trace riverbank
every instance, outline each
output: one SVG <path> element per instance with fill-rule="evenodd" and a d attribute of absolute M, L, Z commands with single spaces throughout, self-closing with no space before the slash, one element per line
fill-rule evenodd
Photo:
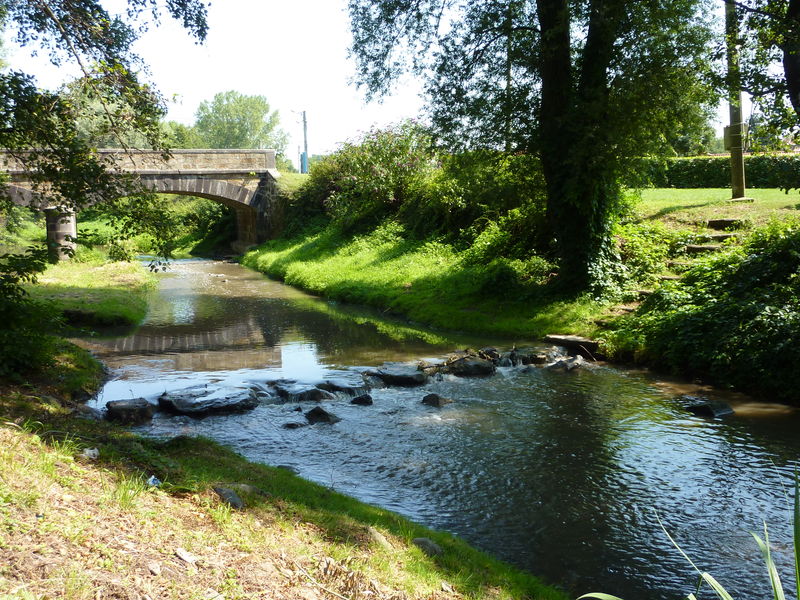
<path fill-rule="evenodd" d="M 110 262 L 100 255 L 83 262 L 64 261 L 48 267 L 46 271 L 40 275 L 35 283 L 26 286 L 26 290 L 32 299 L 46 303 L 61 316 L 67 325 L 73 327 L 133 327 L 142 321 L 147 313 L 147 295 L 156 285 L 156 277 L 137 262 Z"/>
<path fill-rule="evenodd" d="M 355 232 L 331 222 L 313 225 L 290 236 L 271 241 L 244 255 L 242 264 L 288 284 L 334 300 L 366 305 L 442 330 L 507 337 L 510 342 L 543 338 L 552 333 L 579 335 L 599 340 L 601 354 L 617 362 L 644 364 L 664 372 L 744 391 L 760 398 L 800 404 L 797 390 L 786 382 L 788 353 L 775 352 L 800 336 L 796 320 L 798 308 L 796 248 L 800 239 L 796 200 L 774 189 L 753 192 L 763 198 L 754 203 L 726 203 L 724 190 L 646 190 L 635 200 L 628 222 L 618 227 L 615 237 L 621 265 L 618 278 L 610 281 L 610 292 L 601 299 L 588 294 L 563 298 L 550 284 L 552 266 L 535 256 L 527 261 L 494 255 L 491 248 L 501 234 L 489 227 L 468 246 L 444 237 L 419 238 L 393 218 Z M 730 224 L 725 232 L 709 230 L 705 224 L 715 220 Z"/>
<path fill-rule="evenodd" d="M 6 525 L 0 533 L 0 594 L 77 598 L 121 595 L 158 598 L 343 598 L 538 598 L 560 600 L 566 596 L 531 576 L 485 555 L 449 534 L 427 530 L 391 512 L 372 507 L 300 478 L 286 470 L 253 463 L 209 440 L 179 437 L 166 442 L 138 437 L 106 421 L 95 421 L 79 400 L 102 380 L 102 368 L 83 351 L 66 343 L 47 369 L 16 382 L 0 382 L 0 515 Z M 212 489 L 221 485 L 237 491 L 247 505 L 242 510 L 231 507 Z M 426 537 L 442 550 L 431 556 L 411 541 Z M 159 486 L 146 483 L 152 476 L 160 480 Z"/>

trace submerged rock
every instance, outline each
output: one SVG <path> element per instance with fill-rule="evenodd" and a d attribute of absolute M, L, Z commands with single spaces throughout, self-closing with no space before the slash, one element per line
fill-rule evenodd
<path fill-rule="evenodd" d="M 279 397 L 287 402 L 321 402 L 327 400 L 332 400 L 336 397 L 330 392 L 315 386 L 291 384 L 277 384 L 275 389 Z"/>
<path fill-rule="evenodd" d="M 155 411 L 155 407 L 143 398 L 136 398 L 138 399 L 109 401 L 106 404 L 107 413 L 106 414 L 108 420 L 124 424 L 133 425 L 143 424 L 151 419 Z"/>
<path fill-rule="evenodd" d="M 337 378 L 338 379 L 328 379 L 323 382 L 316 385 L 316 387 L 331 393 L 343 393 L 352 396 L 358 396 L 364 394 L 368 391 L 368 386 L 364 385 L 363 380 L 353 380 Z"/>
<path fill-rule="evenodd" d="M 237 388 L 221 388 L 211 391 L 204 386 L 173 392 L 166 392 L 158 398 L 159 407 L 166 412 L 195 417 L 201 417 L 213 414 L 226 414 L 249 411 L 259 405 L 259 400 L 254 390 Z"/>
<path fill-rule="evenodd" d="M 422 402 L 424 405 L 440 408 L 444 406 L 453 402 L 453 400 L 448 398 L 443 397 L 436 393 L 432 393 L 423 397 Z"/>
<path fill-rule="evenodd" d="M 703 397 L 685 396 L 682 398 L 689 403 L 685 408 L 687 411 L 698 416 L 715 418 L 719 418 L 734 414 L 733 408 L 725 402 L 712 400 Z"/>
<path fill-rule="evenodd" d="M 305 413 L 306 418 L 311 424 L 324 423 L 333 424 L 342 420 L 335 415 L 319 407 L 316 407 Z"/>
<path fill-rule="evenodd" d="M 428 382 L 428 375 L 414 366 L 399 364 L 390 364 L 376 370 L 365 371 L 365 376 L 377 378 L 387 386 L 410 387 L 422 386 Z"/>
<path fill-rule="evenodd" d="M 580 355 L 567 358 L 561 358 L 547 365 L 546 368 L 550 370 L 563 370 L 568 372 L 586 365 L 584 358 Z"/>

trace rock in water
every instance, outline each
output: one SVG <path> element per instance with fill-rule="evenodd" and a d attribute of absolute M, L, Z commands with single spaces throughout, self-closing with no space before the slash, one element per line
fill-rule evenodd
<path fill-rule="evenodd" d="M 311 424 L 322 423 L 334 424 L 342 420 L 333 414 L 319 407 L 316 407 L 305 413 L 306 418 Z"/>
<path fill-rule="evenodd" d="M 479 358 L 475 358 L 467 356 L 455 360 L 446 364 L 442 371 L 461 377 L 473 377 L 488 376 L 494 374 L 496 370 L 495 364 L 491 361 Z"/>
<path fill-rule="evenodd" d="M 734 414 L 732 407 L 726 403 L 719 401 L 710 400 L 702 397 L 684 396 L 683 398 L 690 403 L 685 407 L 687 411 L 698 416 L 715 418 L 719 418 Z"/>
<path fill-rule="evenodd" d="M 420 386 L 426 384 L 428 380 L 428 375 L 422 371 L 418 370 L 416 366 L 412 366 L 400 364 L 395 364 L 391 365 L 386 365 L 380 369 L 365 372 L 365 380 L 369 377 L 374 377 L 382 381 L 386 386 L 411 387 Z"/>
<path fill-rule="evenodd" d="M 560 369 L 568 372 L 585 365 L 586 363 L 581 355 L 577 355 L 569 358 L 561 358 L 552 363 L 548 364 L 545 368 L 552 370 L 558 370 Z"/>
<path fill-rule="evenodd" d="M 161 409 L 171 413 L 197 417 L 202 417 L 213 414 L 225 414 L 248 411 L 253 409 L 259 404 L 259 400 L 254 390 L 237 388 L 222 388 L 211 390 L 203 386 L 174 392 L 166 392 L 159 397 L 158 402 Z"/>
<path fill-rule="evenodd" d="M 363 394 L 352 399 L 351 404 L 363 406 L 369 406 L 373 405 L 373 401 L 372 397 L 368 394 Z"/>
<path fill-rule="evenodd" d="M 573 335 L 558 335 L 553 334 L 545 336 L 545 342 L 566 348 L 570 354 L 582 355 L 586 358 L 593 359 L 598 356 L 599 342 L 595 340 Z"/>
<path fill-rule="evenodd" d="M 336 397 L 330 392 L 317 387 L 299 384 L 276 384 L 275 389 L 278 395 L 284 400 L 288 402 L 321 402 L 327 400 L 332 400 Z"/>
<path fill-rule="evenodd" d="M 138 399 L 109 401 L 106 405 L 108 420 L 130 425 L 136 425 L 144 423 L 150 420 L 154 413 L 154 406 L 143 398 L 136 398 Z"/>
<path fill-rule="evenodd" d="M 422 403 L 429 406 L 440 408 L 448 404 L 453 402 L 453 399 L 445 398 L 436 393 L 432 393 L 423 397 Z"/>

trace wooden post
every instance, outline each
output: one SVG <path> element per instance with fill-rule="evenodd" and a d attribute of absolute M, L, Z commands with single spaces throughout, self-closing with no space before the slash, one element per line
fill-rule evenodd
<path fill-rule="evenodd" d="M 730 153 L 732 201 L 746 198 L 745 187 L 745 174 L 743 154 L 743 137 L 741 79 L 739 60 L 739 50 L 738 19 L 735 3 L 731 0 L 725 0 L 726 41 L 728 72 L 728 93 L 730 124 L 726 132 L 726 140 Z"/>

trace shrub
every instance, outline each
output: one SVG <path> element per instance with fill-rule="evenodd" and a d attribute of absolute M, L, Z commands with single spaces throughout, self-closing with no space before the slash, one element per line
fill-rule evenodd
<path fill-rule="evenodd" d="M 613 233 L 625 278 L 633 282 L 642 283 L 648 283 L 654 281 L 657 275 L 665 270 L 667 259 L 675 248 L 679 236 L 658 222 L 617 224 Z"/>
<path fill-rule="evenodd" d="M 800 395 L 792 379 L 797 352 L 795 345 L 800 336 L 800 220 L 781 223 L 776 223 L 756 232 L 739 248 L 733 248 L 723 255 L 707 259 L 687 273 L 682 281 L 664 285 L 644 303 L 636 315 L 623 321 L 621 325 L 609 338 L 609 348 L 619 356 L 626 355 L 682 373 L 709 378 L 716 383 L 762 393 L 775 400 L 799 402 Z"/>
<path fill-rule="evenodd" d="M 34 371 L 44 366 L 51 355 L 50 348 L 52 341 L 50 334 L 57 326 L 57 318 L 54 312 L 45 305 L 31 300 L 23 288 L 24 283 L 33 281 L 46 267 L 47 249 L 31 247 L 27 252 L 18 254 L 5 254 L 0 257 L 0 321 L 3 325 L 0 329 L 0 377 L 8 377 L 30 371 Z"/>
<path fill-rule="evenodd" d="M 333 222 L 345 230 L 371 227 L 388 217 L 402 222 L 409 233 L 419 238 L 435 235 L 460 236 L 465 243 L 470 244 L 490 222 L 497 222 L 513 236 L 506 247 L 517 254 L 526 254 L 537 244 L 544 213 L 545 189 L 540 164 L 536 157 L 522 154 L 514 155 L 492 151 L 478 151 L 443 156 L 434 151 L 432 139 L 424 129 L 411 123 L 405 123 L 390 129 L 370 132 L 361 141 L 347 144 L 338 151 L 322 159 L 312 167 L 309 178 L 295 197 L 289 199 L 287 220 L 289 234 L 296 235 L 298 222 L 311 222 L 318 226 L 320 212 L 324 211 Z"/>
<path fill-rule="evenodd" d="M 422 181 L 431 175 L 436 167 L 431 138 L 421 126 L 407 122 L 393 128 L 370 131 L 359 143 L 347 143 L 339 150 L 314 165 L 302 194 L 308 202 L 322 204 L 333 221 L 346 228 L 359 224 L 373 224 L 387 216 L 394 215 L 416 190 L 425 189 Z"/>

